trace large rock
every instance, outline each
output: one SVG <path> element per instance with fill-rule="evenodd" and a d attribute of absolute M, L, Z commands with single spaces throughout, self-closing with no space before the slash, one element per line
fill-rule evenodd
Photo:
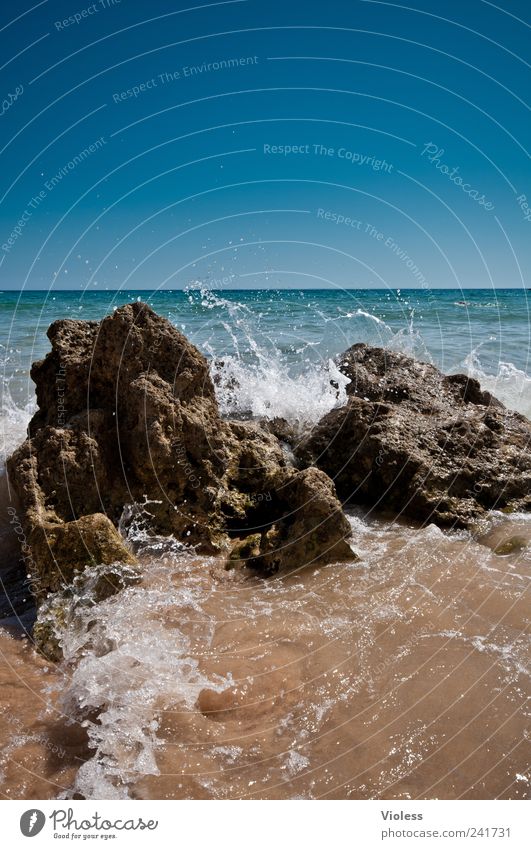
<path fill-rule="evenodd" d="M 229 458 L 219 426 L 218 410 L 206 360 L 180 332 L 146 306 L 138 302 L 119 309 L 100 322 L 56 321 L 47 331 L 53 349 L 42 362 L 35 363 L 32 369 L 39 409 L 29 425 L 30 449 L 37 462 L 39 484 L 46 504 L 63 522 L 91 512 L 103 512 L 117 525 L 124 503 L 149 499 L 155 528 L 161 532 L 187 536 L 190 543 L 205 541 L 207 525 L 212 539 L 216 536 L 214 501 Z M 10 467 L 16 485 L 17 454 Z"/>
<path fill-rule="evenodd" d="M 488 509 L 529 509 L 531 505 L 531 423 L 520 414 L 508 410 L 474 380 L 464 375 L 445 375 L 431 365 L 418 362 L 407 356 L 358 343 L 338 359 L 340 370 L 351 379 L 347 387 L 348 404 L 327 414 L 297 448 L 297 457 L 301 465 L 315 464 L 334 479 L 341 500 L 358 502 L 444 525 L 469 527 Z"/>
<path fill-rule="evenodd" d="M 100 322 L 68 320 L 54 322 L 47 332 L 53 348 L 43 361 L 34 364 L 31 374 L 36 384 L 38 411 L 30 422 L 28 439 L 8 461 L 9 476 L 18 500 L 29 551 L 27 563 L 38 600 L 68 584 L 88 565 L 118 562 L 133 564 L 135 559 L 116 530 L 125 506 L 138 503 L 149 513 L 153 533 L 170 535 L 204 552 L 229 552 L 233 538 L 241 540 L 258 533 L 264 536 L 264 555 L 255 565 L 270 573 L 289 561 L 289 566 L 346 555 L 344 539 L 350 530 L 330 481 L 317 469 L 300 476 L 276 437 L 254 422 L 226 422 L 221 420 L 206 359 L 173 325 L 140 302 L 121 307 Z M 289 556 L 274 554 L 279 547 L 290 551 Z"/>

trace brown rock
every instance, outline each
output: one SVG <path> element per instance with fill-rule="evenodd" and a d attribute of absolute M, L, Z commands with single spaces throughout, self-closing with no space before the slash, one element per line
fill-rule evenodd
<path fill-rule="evenodd" d="M 31 571 L 39 581 L 39 594 L 58 590 L 88 563 L 132 562 L 132 557 L 116 530 L 125 505 L 146 504 L 153 533 L 168 534 L 205 552 L 228 550 L 231 536 L 242 538 L 259 531 L 264 540 L 261 552 L 263 570 L 273 571 L 281 565 L 339 556 L 345 550 L 342 541 L 349 528 L 331 484 L 321 472 L 296 473 L 278 439 L 254 422 L 225 422 L 220 417 L 207 361 L 173 325 L 140 302 L 121 307 L 100 322 L 57 321 L 48 329 L 52 351 L 32 368 L 39 408 L 29 425 L 29 437 L 8 462 L 9 477 L 21 505 L 21 516 L 33 564 Z"/>
<path fill-rule="evenodd" d="M 274 574 L 280 570 L 287 571 L 326 562 L 356 558 L 346 539 L 351 535 L 351 527 L 343 513 L 332 483 L 328 476 L 316 468 L 309 468 L 302 471 L 286 475 L 285 482 L 275 493 L 275 510 L 277 516 L 269 526 L 237 543 L 230 555 L 230 561 L 238 561 L 264 574 Z"/>
<path fill-rule="evenodd" d="M 446 376 L 434 367 L 392 352 L 358 343 L 339 359 L 340 369 L 352 380 L 347 387 L 349 403 L 325 416 L 297 449 L 297 458 L 301 464 L 315 464 L 333 478 L 341 499 L 363 503 L 444 525 L 470 526 L 485 510 L 510 506 L 527 510 L 531 505 L 531 425 L 523 415 L 509 411 L 474 380 L 462 375 Z"/>
<path fill-rule="evenodd" d="M 35 565 L 35 573 L 32 577 L 34 586 L 38 586 L 43 594 L 56 591 L 71 583 L 75 575 L 90 565 L 121 563 L 134 565 L 136 560 L 109 519 L 101 514 L 91 514 L 66 523 L 43 522 L 36 525 L 30 533 L 28 540 L 32 553 L 32 560 Z"/>

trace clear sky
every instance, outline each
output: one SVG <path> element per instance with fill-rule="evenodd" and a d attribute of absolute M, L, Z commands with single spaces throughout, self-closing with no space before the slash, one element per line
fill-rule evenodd
<path fill-rule="evenodd" d="M 529 0 L 446 0 L 409 0 L 409 4 L 355 0 L 236 0 L 211 4 L 165 0 L 45 0 L 36 4 L 19 0 L 3 4 L 0 14 L 1 61 L 0 288 L 180 288 L 197 278 L 233 288 L 336 285 L 348 287 L 505 287 L 530 285 L 531 186 L 529 162 L 530 10 Z"/>

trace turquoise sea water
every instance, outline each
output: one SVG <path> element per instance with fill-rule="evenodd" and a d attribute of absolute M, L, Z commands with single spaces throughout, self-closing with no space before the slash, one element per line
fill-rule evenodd
<path fill-rule="evenodd" d="M 2 407 L 4 423 L 11 423 L 4 440 L 10 443 L 10 431 L 24 420 L 26 406 L 33 403 L 33 386 L 29 377 L 30 362 L 43 356 L 50 347 L 45 332 L 51 322 L 60 318 L 99 319 L 127 301 L 144 300 L 183 331 L 213 362 L 223 357 L 221 369 L 227 377 L 236 378 L 240 389 L 239 398 L 222 393 L 227 381 L 220 380 L 220 399 L 227 412 L 250 411 L 256 414 L 316 418 L 330 407 L 330 360 L 359 340 L 407 352 L 422 360 L 435 363 L 446 372 L 464 371 L 476 377 L 510 407 L 531 414 L 530 305 L 527 290 L 282 290 L 211 290 L 198 284 L 184 291 L 28 292 L 0 292 L 0 352 L 2 371 Z"/>

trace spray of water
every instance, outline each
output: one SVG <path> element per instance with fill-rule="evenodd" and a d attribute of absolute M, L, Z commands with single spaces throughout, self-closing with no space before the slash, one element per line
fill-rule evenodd
<path fill-rule="evenodd" d="M 531 378 L 523 371 L 517 368 L 513 363 L 500 361 L 498 365 L 497 374 L 489 374 L 481 364 L 480 353 L 481 345 L 479 345 L 464 359 L 461 370 L 465 371 L 469 376 L 479 380 L 483 389 L 487 390 L 500 400 L 510 409 L 516 410 L 531 418 Z"/>
<path fill-rule="evenodd" d="M 74 593 L 61 599 L 65 626 L 59 637 L 64 656 L 60 706 L 65 715 L 85 726 L 92 755 L 78 770 L 74 784 L 65 796 L 80 794 L 85 798 L 129 799 L 129 784 L 143 775 L 158 775 L 156 752 L 161 743 L 157 736 L 159 712 L 171 707 L 193 709 L 200 691 L 207 686 L 211 690 L 223 689 L 228 683 L 220 677 L 209 678 L 200 671 L 197 660 L 192 657 L 191 638 L 175 626 L 170 627 L 168 621 L 178 617 L 187 622 L 198 611 L 206 589 L 191 558 L 168 556 L 146 559 L 143 563 L 143 584 L 129 587 L 95 605 L 93 598 L 94 584 L 99 580 L 101 567 L 90 567 L 77 579 Z M 208 645 L 213 632 L 205 622 L 202 643 Z"/>
<path fill-rule="evenodd" d="M 4 469 L 6 460 L 19 444 L 23 441 L 27 426 L 36 406 L 33 398 L 24 405 L 17 405 L 11 394 L 9 379 L 4 379 L 0 386 L 0 471 Z"/>

